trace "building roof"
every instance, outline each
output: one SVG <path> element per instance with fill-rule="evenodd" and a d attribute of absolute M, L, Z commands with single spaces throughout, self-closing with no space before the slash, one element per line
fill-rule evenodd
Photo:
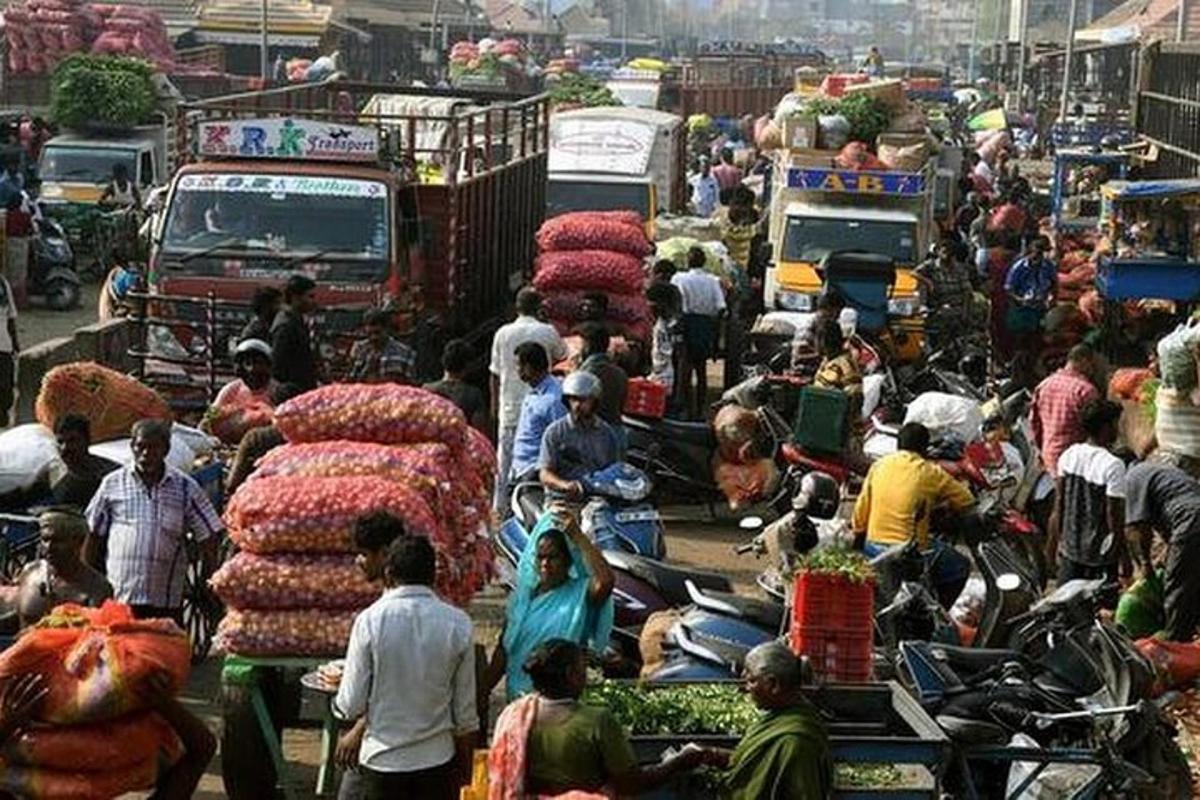
<path fill-rule="evenodd" d="M 273 44 L 306 47 L 315 47 L 332 22 L 332 7 L 324 5 L 317 5 L 306 0 L 267 0 L 268 30 Z M 256 44 L 261 33 L 261 4 L 247 3 L 236 0 L 212 0 L 201 7 L 198 14 L 197 36 L 201 41 L 222 44 Z"/>
<path fill-rule="evenodd" d="M 1179 0 L 1127 0 L 1110 12 L 1094 21 L 1087 27 L 1077 32 L 1076 41 L 1112 43 L 1158 38 L 1173 39 L 1175 34 Z M 1193 36 L 1200 35 L 1200 5 L 1191 2 L 1187 8 L 1187 31 Z"/>
<path fill-rule="evenodd" d="M 433 0 L 330 0 L 335 19 L 351 20 L 369 25 L 416 28 L 427 27 L 431 23 Z M 468 14 L 473 14 L 478 20 L 484 16 L 479 0 L 466 1 L 462 0 L 438 0 L 438 10 L 439 22 L 446 21 L 451 22 L 468 19 Z"/>

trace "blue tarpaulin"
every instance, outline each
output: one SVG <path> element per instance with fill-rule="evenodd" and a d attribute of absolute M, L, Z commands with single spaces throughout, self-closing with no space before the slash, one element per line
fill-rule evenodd
<path fill-rule="evenodd" d="M 1200 195 L 1200 178 L 1134 181 L 1110 181 L 1101 187 L 1106 199 L 1119 201 L 1124 200 L 1166 198 L 1181 195 L 1195 194 Z"/>

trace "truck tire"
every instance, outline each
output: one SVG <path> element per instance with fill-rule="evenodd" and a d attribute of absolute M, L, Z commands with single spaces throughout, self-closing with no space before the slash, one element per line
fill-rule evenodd
<path fill-rule="evenodd" d="M 221 741 L 221 760 L 222 778 L 226 794 L 232 800 L 266 800 L 282 795 L 276 787 L 279 779 L 266 742 L 262 736 L 253 707 L 249 687 L 225 683 L 222 687 L 222 707 L 223 723 Z M 277 732 L 297 718 L 301 699 L 299 684 L 287 681 L 282 670 L 263 670 L 261 681 L 267 708 Z"/>
<path fill-rule="evenodd" d="M 44 289 L 44 298 L 47 308 L 54 311 L 67 311 L 75 308 L 79 305 L 80 297 L 80 286 L 66 279 L 58 279 L 50 282 Z"/>

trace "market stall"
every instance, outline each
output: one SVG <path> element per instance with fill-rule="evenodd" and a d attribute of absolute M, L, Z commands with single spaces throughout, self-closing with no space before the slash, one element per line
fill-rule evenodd
<path fill-rule="evenodd" d="M 1097 282 L 1101 296 L 1108 301 L 1155 299 L 1189 303 L 1200 299 L 1200 206 L 1200 179 L 1186 179 L 1143 181 L 1110 181 L 1101 188 L 1102 204 L 1100 226 L 1105 238 L 1101 243 Z"/>

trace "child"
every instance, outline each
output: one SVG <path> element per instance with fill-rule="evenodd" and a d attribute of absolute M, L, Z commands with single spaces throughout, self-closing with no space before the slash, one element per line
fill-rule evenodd
<path fill-rule="evenodd" d="M 651 348 L 651 378 L 665 385 L 669 396 L 673 393 L 675 372 L 674 363 L 673 323 L 678 313 L 670 285 L 662 283 L 652 283 L 645 293 L 654 318 Z"/>

